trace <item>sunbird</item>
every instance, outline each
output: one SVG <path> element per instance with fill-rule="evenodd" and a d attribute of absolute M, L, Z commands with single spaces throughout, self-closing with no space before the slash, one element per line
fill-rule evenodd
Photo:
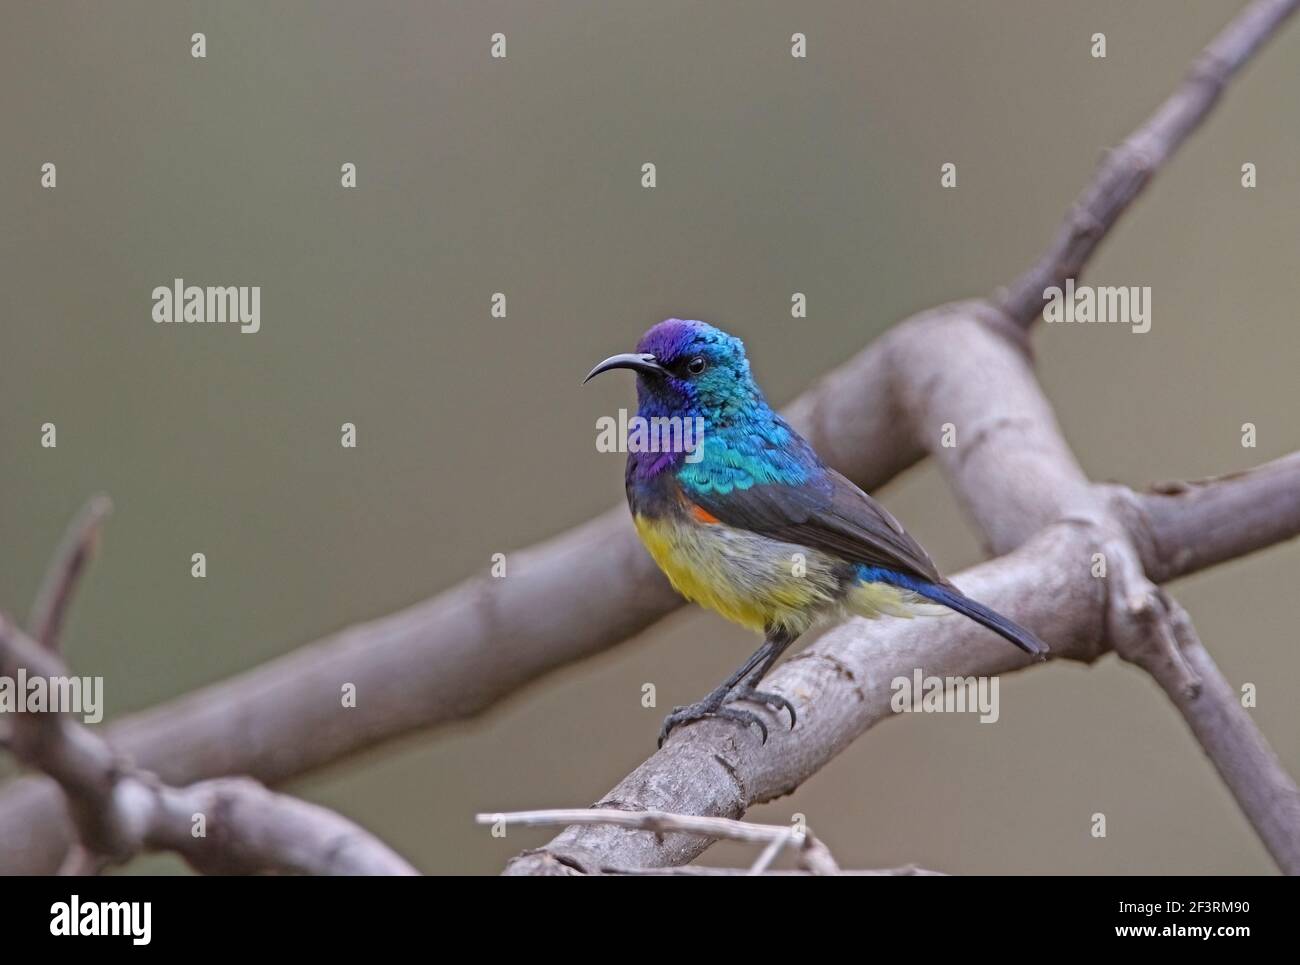
<path fill-rule="evenodd" d="M 662 722 L 660 747 L 675 727 L 712 716 L 758 727 L 764 744 L 769 734 L 761 717 L 729 704 L 747 700 L 789 714 L 791 730 L 796 725 L 796 709 L 785 696 L 756 689 L 766 673 L 796 639 L 820 621 L 843 614 L 911 616 L 947 607 L 981 624 L 1027 652 L 1046 660 L 1047 646 L 1031 632 L 964 594 L 942 577 L 928 554 L 879 503 L 821 460 L 808 442 L 771 408 L 753 378 L 742 341 L 708 323 L 673 318 L 654 325 L 642 336 L 635 353 L 614 355 L 595 366 L 583 382 L 612 369 L 629 369 L 637 373 L 638 415 L 648 422 L 675 418 L 704 427 L 690 452 L 679 446 L 676 451 L 629 451 L 625 473 L 626 494 L 636 529 L 646 549 L 680 594 L 765 637 L 763 645 L 700 702 L 676 708 Z"/>

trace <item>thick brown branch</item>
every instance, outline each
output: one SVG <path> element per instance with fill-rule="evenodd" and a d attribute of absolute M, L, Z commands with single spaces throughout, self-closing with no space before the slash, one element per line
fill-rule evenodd
<path fill-rule="evenodd" d="M 1278 539 L 1300 534 L 1300 486 L 1286 484 L 1300 474 L 1300 452 L 1247 471 L 1192 482 L 1166 483 L 1135 495 L 1136 503 L 1119 506 L 1120 514 L 1139 513 L 1142 520 L 1129 528 L 1153 541 L 1142 551 L 1147 573 L 1157 582 L 1164 582 L 1181 574 L 1206 568 L 1275 543 Z M 1208 534 L 1204 526 L 1216 520 L 1216 531 Z"/>

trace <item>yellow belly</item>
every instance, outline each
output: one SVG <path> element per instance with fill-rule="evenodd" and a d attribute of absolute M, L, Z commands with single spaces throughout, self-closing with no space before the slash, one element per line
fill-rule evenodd
<path fill-rule="evenodd" d="M 804 633 L 822 614 L 835 608 L 839 582 L 834 571 L 834 561 L 820 553 L 720 524 L 697 523 L 680 519 L 652 519 L 639 515 L 633 517 L 639 536 L 650 554 L 679 593 L 736 623 L 759 632 L 778 626 L 796 634 Z"/>

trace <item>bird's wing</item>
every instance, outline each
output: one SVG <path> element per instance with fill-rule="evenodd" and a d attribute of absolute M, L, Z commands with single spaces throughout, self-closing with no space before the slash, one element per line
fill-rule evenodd
<path fill-rule="evenodd" d="M 825 467 L 814 480 L 796 485 L 763 483 L 721 494 L 715 491 L 699 492 L 683 486 L 684 496 L 723 524 L 836 555 L 848 561 L 902 571 L 942 585 L 944 581 L 930 557 L 889 512 L 840 473 Z"/>

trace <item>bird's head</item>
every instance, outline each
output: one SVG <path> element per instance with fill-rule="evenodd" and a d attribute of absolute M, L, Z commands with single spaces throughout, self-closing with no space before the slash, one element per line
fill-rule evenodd
<path fill-rule="evenodd" d="M 650 328 L 642 337 L 635 352 L 612 356 L 594 367 L 584 382 L 603 372 L 618 368 L 631 369 L 637 373 L 638 395 L 641 411 L 647 414 L 702 416 L 710 420 L 729 417 L 766 404 L 752 377 L 744 346 L 740 339 L 702 321 L 668 319 Z"/>

